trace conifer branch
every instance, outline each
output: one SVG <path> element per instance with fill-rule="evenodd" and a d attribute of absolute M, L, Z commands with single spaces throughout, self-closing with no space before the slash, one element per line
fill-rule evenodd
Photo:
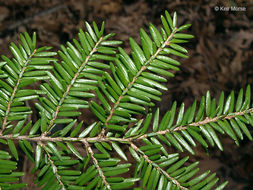
<path fill-rule="evenodd" d="M 177 28 L 175 28 L 168 37 L 165 41 L 161 46 L 162 47 L 158 48 L 156 52 L 145 62 L 141 68 L 133 78 L 131 82 L 128 85 L 123 91 L 121 95 L 119 97 L 116 103 L 113 105 L 111 110 L 110 113 L 106 119 L 106 121 L 104 125 L 107 126 L 108 124 L 108 123 L 113 115 L 121 100 L 124 96 L 131 88 L 137 79 L 141 74 L 142 72 L 146 70 L 149 65 L 163 49 L 164 47 L 169 45 L 171 40 L 176 32 L 177 32 Z M 105 132 L 105 129 L 103 128 L 100 134 L 100 136 L 104 136 Z"/>
<path fill-rule="evenodd" d="M 50 120 L 48 128 L 49 131 L 54 124 L 54 121 L 57 119 L 58 115 L 59 112 L 61 107 L 64 102 L 65 99 L 68 95 L 71 88 L 74 84 L 76 80 L 80 74 L 83 69 L 84 69 L 91 57 L 96 51 L 97 53 L 97 46 L 102 42 L 103 38 L 104 37 L 100 37 L 100 38 L 88 56 L 87 56 L 85 60 L 80 67 L 77 72 L 74 76 L 70 83 L 67 87 L 67 88 L 58 104 L 58 107 L 57 105 L 56 110 L 53 115 L 55 116 Z M 50 132 L 46 131 L 41 135 L 43 136 L 45 136 Z"/>
<path fill-rule="evenodd" d="M 51 156 L 49 152 L 45 149 L 45 145 L 41 142 L 39 141 L 38 143 L 45 151 L 47 155 L 47 158 L 51 165 L 53 172 L 56 176 L 57 181 L 59 182 L 62 187 L 62 190 L 66 190 L 66 188 L 61 179 L 61 177 L 58 173 L 58 171 L 57 167 L 54 163 L 54 162 L 51 158 Z"/>
<path fill-rule="evenodd" d="M 11 107 L 11 105 L 16 94 L 19 86 L 20 85 L 20 81 L 22 78 L 24 73 L 27 68 L 27 64 L 31 61 L 31 59 L 36 52 L 36 49 L 34 49 L 34 50 L 30 56 L 29 57 L 24 64 L 24 65 L 19 75 L 19 77 L 15 86 L 13 89 L 13 91 L 9 100 L 5 115 L 3 119 L 2 130 L 1 128 L 0 135 L 2 135 L 6 127 L 7 123 L 7 121 Z"/>
<path fill-rule="evenodd" d="M 134 143 L 131 143 L 131 147 L 142 156 L 143 156 L 146 161 L 154 167 L 163 175 L 164 175 L 171 181 L 180 189 L 184 190 L 188 190 L 188 189 L 182 186 L 176 179 L 172 177 L 165 171 L 151 160 L 149 158 L 146 154 L 145 156 L 145 153 L 138 148 Z"/>
<path fill-rule="evenodd" d="M 232 113 L 228 115 L 223 115 L 212 118 L 207 117 L 203 120 L 202 121 L 194 122 L 184 126 L 179 126 L 171 130 L 172 129 L 161 130 L 163 131 L 152 132 L 152 136 L 159 135 L 163 135 L 167 133 L 173 133 L 175 131 L 179 131 L 184 130 L 191 126 L 198 126 L 207 124 L 213 122 L 217 122 L 219 120 L 230 120 L 234 118 L 239 115 L 241 116 L 245 114 L 246 113 L 253 113 L 253 108 L 248 109 L 243 111 L 237 112 Z M 151 134 L 145 134 L 140 136 L 135 140 L 140 140 L 148 137 Z M 135 137 L 131 138 L 129 139 L 134 139 Z"/>
<path fill-rule="evenodd" d="M 106 180 L 106 178 L 102 170 L 99 165 L 97 160 L 94 156 L 94 153 L 89 144 L 88 141 L 84 140 L 82 140 L 82 142 L 85 146 L 86 149 L 90 155 L 96 168 L 97 168 L 98 172 L 101 177 L 106 188 L 106 189 L 111 190 L 112 190 L 110 185 Z"/>
<path fill-rule="evenodd" d="M 142 181 L 142 188 L 153 189 L 210 189 L 217 184 L 218 179 L 215 173 L 209 175 L 210 170 L 196 176 L 198 162 L 187 164 L 188 156 L 181 159 L 178 153 L 172 153 L 168 152 L 167 146 L 173 146 L 181 152 L 185 149 L 194 155 L 192 146 L 196 146 L 197 141 L 207 150 L 209 145 L 224 150 L 216 132 L 228 135 L 239 145 L 238 139 L 243 139 L 244 135 L 253 140 L 248 124 L 253 125 L 253 113 L 250 84 L 245 92 L 241 89 L 236 98 L 234 91 L 225 99 L 223 91 L 218 101 L 210 95 L 209 91 L 202 97 L 199 106 L 196 101 L 185 110 L 185 103 L 178 107 L 176 101 L 161 119 L 159 108 L 153 113 L 150 108 L 155 106 L 153 100 L 160 101 L 161 91 L 169 89 L 162 83 L 167 81 L 167 77 L 174 77 L 173 71 L 178 71 L 180 63 L 169 55 L 187 58 L 188 51 L 181 45 L 195 36 L 180 31 L 190 28 L 190 23 L 177 27 L 177 14 L 174 12 L 173 19 L 167 11 L 161 16 L 162 26 L 159 30 L 150 23 L 148 35 L 142 28 L 140 32 L 140 44 L 130 37 L 131 55 L 128 55 L 120 46 L 117 53 L 115 46 L 120 45 L 122 41 L 107 40 L 115 34 L 104 35 L 104 22 L 100 29 L 94 21 L 91 25 L 85 21 L 87 32 L 80 29 L 78 36 L 79 40 L 73 39 L 73 45 L 69 42 L 58 51 L 61 63 L 55 58 L 56 52 L 49 52 L 50 47 L 43 47 L 36 49 L 36 37 L 35 32 L 31 40 L 27 33 L 19 35 L 22 43 L 17 47 L 14 43 L 9 46 L 14 56 L 13 61 L 4 56 L 0 66 L 0 124 L 0 143 L 9 147 L 9 152 L 0 150 L 0 176 L 4 176 L 0 184 L 0 188 L 19 189 L 25 187 L 23 183 L 15 183 L 24 172 L 15 172 L 17 163 L 12 158 L 19 160 L 19 147 L 27 157 L 35 163 L 35 170 L 40 170 L 36 181 L 39 187 L 55 189 L 130 189 L 138 181 Z M 84 121 L 78 122 L 77 117 L 81 115 L 80 108 L 89 108 L 99 120 L 87 126 L 83 126 Z M 24 104 L 26 100 L 39 99 L 35 104 L 41 116 L 35 121 L 26 116 L 32 112 L 28 106 Z M 131 171 L 132 163 L 127 163 L 129 154 L 125 153 L 125 146 L 136 161 L 135 174 L 131 177 L 122 174 Z M 32 84 L 37 81 L 41 81 L 40 90 L 36 90 L 22 87 Z M 80 143 L 81 143 L 86 156 L 75 146 Z M 215 188 L 222 189 L 226 186 L 227 181 Z M 88 102 L 85 98 L 95 97 L 95 101 Z M 56 124 L 63 124 L 63 128 L 57 129 Z M 139 115 L 147 115 L 137 122 Z M 34 152 L 34 141 L 37 145 Z"/>

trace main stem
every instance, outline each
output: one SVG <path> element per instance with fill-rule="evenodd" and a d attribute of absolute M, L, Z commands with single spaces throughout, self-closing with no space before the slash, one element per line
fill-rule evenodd
<path fill-rule="evenodd" d="M 37 136 L 33 137 L 29 136 L 21 135 L 23 136 L 13 136 L 12 134 L 4 135 L 0 134 L 0 139 L 24 140 L 25 140 L 38 142 L 37 141 L 49 142 L 47 141 L 56 142 L 65 142 L 63 141 L 70 142 L 81 142 L 85 141 L 93 143 L 96 142 L 106 142 L 115 141 L 119 142 L 130 143 L 134 141 L 141 140 L 150 136 L 150 134 L 146 134 L 144 135 L 127 138 L 119 138 L 102 136 L 92 137 L 83 138 L 75 137 L 57 137 Z M 191 126 L 196 126 L 203 125 L 207 124 L 211 122 L 216 122 L 219 120 L 229 120 L 234 118 L 239 115 L 243 115 L 247 113 L 253 113 L 253 108 L 251 108 L 240 112 L 236 112 L 231 115 L 224 116 L 224 115 L 211 118 L 207 117 L 202 121 L 192 123 L 185 126 L 179 126 L 172 130 L 168 129 L 161 131 L 156 132 L 152 132 L 152 136 L 161 135 L 168 133 L 172 133 L 174 131 L 179 131 L 184 130 Z"/>

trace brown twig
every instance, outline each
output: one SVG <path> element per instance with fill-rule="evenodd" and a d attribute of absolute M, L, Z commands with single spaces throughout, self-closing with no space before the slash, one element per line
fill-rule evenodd
<path fill-rule="evenodd" d="M 65 142 L 80 142 L 84 141 L 91 142 L 108 142 L 112 141 L 123 142 L 129 142 L 132 140 L 130 139 L 119 138 L 101 137 L 91 137 L 85 138 L 65 137 L 56 137 L 40 136 L 34 137 L 22 135 L 23 136 L 14 136 L 10 134 L 8 135 L 0 135 L 0 139 L 4 139 L 19 140 L 24 140 L 36 142 Z"/>
<path fill-rule="evenodd" d="M 108 190 L 112 190 L 109 183 L 106 181 L 106 178 L 102 170 L 99 165 L 97 160 L 94 156 L 94 154 L 88 142 L 89 141 L 83 140 L 82 139 L 82 143 L 86 146 L 85 147 L 89 153 L 93 161 L 93 162 L 97 169 L 99 174 L 101 177 L 104 183 L 104 184 Z"/>

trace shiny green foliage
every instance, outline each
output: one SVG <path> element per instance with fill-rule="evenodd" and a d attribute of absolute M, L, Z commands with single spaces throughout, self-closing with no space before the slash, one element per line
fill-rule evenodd
<path fill-rule="evenodd" d="M 99 31 L 98 27 L 94 21 L 93 28 L 89 23 L 85 22 L 87 32 L 84 32 L 81 28 L 78 34 L 78 40 L 73 38 L 73 43 L 67 42 L 67 46 L 62 46 L 58 53 L 61 59 L 61 63 L 54 62 L 52 72 L 46 71 L 50 79 L 41 85 L 41 89 L 46 92 L 46 97 L 39 97 L 40 103 L 35 104 L 42 114 L 44 112 L 48 126 L 43 132 L 49 132 L 54 128 L 55 124 L 67 124 L 73 122 L 72 118 L 81 115 L 81 112 L 77 109 L 84 108 L 88 108 L 88 99 L 96 97 L 95 96 L 94 92 L 106 69 L 111 69 L 107 61 L 112 61 L 115 59 L 114 55 L 116 52 L 115 46 L 121 44 L 121 41 L 109 40 L 114 34 L 109 34 L 104 37 L 104 23 Z"/>
<path fill-rule="evenodd" d="M 120 46 L 121 42 L 110 38 L 115 34 L 104 34 L 104 22 L 99 28 L 94 21 L 91 25 L 85 21 L 86 30 L 79 29 L 78 38 L 66 43 L 57 53 L 50 51 L 50 47 L 36 47 L 36 34 L 31 37 L 26 33 L 20 35 L 20 44 L 11 43 L 10 48 L 13 58 L 2 57 L 0 64 L 0 144 L 10 151 L 0 150 L 0 189 L 20 189 L 27 186 L 23 183 L 19 183 L 19 177 L 24 176 L 23 172 L 16 171 L 17 165 L 21 165 L 20 151 L 33 163 L 33 171 L 37 177 L 35 182 L 39 188 L 47 190 L 61 189 L 66 190 L 83 190 L 92 189 L 101 190 L 132 189 L 165 190 L 192 189 L 191 190 L 216 188 L 218 190 L 224 189 L 228 182 L 220 183 L 215 173 L 209 171 L 199 172 L 198 162 L 193 162 L 190 156 L 183 157 L 179 154 L 187 149 L 191 156 L 195 154 L 195 147 L 199 142 L 207 151 L 210 146 L 216 146 L 223 151 L 221 135 L 227 135 L 239 145 L 239 141 L 246 137 L 252 141 L 252 137 L 249 125 L 253 125 L 253 112 L 250 85 L 244 92 L 243 88 L 237 95 L 233 90 L 226 98 L 223 91 L 218 99 L 212 98 L 209 92 L 201 98 L 201 102 L 194 101 L 190 107 L 186 108 L 184 102 L 178 106 L 175 101 L 162 118 L 159 108 L 152 110 L 156 102 L 161 100 L 162 92 L 168 90 L 165 84 L 179 69 L 180 63 L 177 58 L 187 58 L 187 51 L 182 44 L 188 42 L 193 36 L 182 32 L 192 25 L 188 24 L 178 26 L 176 12 L 172 16 L 166 11 L 164 16 L 161 16 L 162 27 L 158 30 L 153 24 L 149 25 L 148 31 L 140 29 L 140 43 L 129 37 L 131 51 L 128 55 Z M 89 113 L 93 113 L 97 120 L 91 119 L 89 114 L 83 114 L 85 109 L 89 109 Z M 171 147 L 175 148 L 175 152 L 171 153 Z"/>
<path fill-rule="evenodd" d="M 199 171 L 197 167 L 199 163 L 195 162 L 187 166 L 185 164 L 189 157 L 187 157 L 180 159 L 177 154 L 171 154 L 167 156 L 162 156 L 158 159 L 152 159 L 150 163 L 149 163 L 142 158 L 137 164 L 134 175 L 142 177 L 143 179 L 142 187 L 145 188 L 154 190 L 157 189 L 181 189 L 185 188 L 194 190 L 199 189 L 209 189 L 213 187 L 218 180 L 215 173 L 210 173 L 210 170 L 207 171 L 200 174 L 196 175 Z"/>
<path fill-rule="evenodd" d="M 18 126 L 17 130 L 12 133 L 18 133 L 18 130 L 22 128 L 28 115 L 32 113 L 31 109 L 25 105 L 25 101 L 33 100 L 34 99 L 38 99 L 40 94 L 45 94 L 43 90 L 30 89 L 24 88 L 26 87 L 36 82 L 36 81 L 47 80 L 49 79 L 47 72 L 53 68 L 49 63 L 57 60 L 51 57 L 57 54 L 48 50 L 52 49 L 49 47 L 44 47 L 38 48 L 36 45 L 36 36 L 35 32 L 31 38 L 27 33 L 25 33 L 20 35 L 20 39 L 21 43 L 17 44 L 11 43 L 9 47 L 12 54 L 13 54 L 12 60 L 5 56 L 1 56 L 2 60 L 1 64 L 0 97 L 0 115 L 3 120 L 0 129 L 1 133 L 8 134 L 12 132 L 13 126 L 9 122 L 16 121 L 21 121 Z"/>
<path fill-rule="evenodd" d="M 83 156 L 73 143 L 68 142 L 64 143 L 57 142 L 57 143 L 48 142 L 47 145 L 37 145 L 35 155 L 35 164 L 34 171 L 38 169 L 40 170 L 37 177 L 36 182 L 41 189 L 56 189 L 60 188 L 67 189 L 82 189 L 84 186 L 89 189 L 97 188 L 102 189 L 107 187 L 115 189 L 123 189 L 132 186 L 134 182 L 139 180 L 139 178 L 125 178 L 117 176 L 129 171 L 131 164 L 129 163 L 120 163 L 122 159 L 111 157 L 113 147 L 121 156 L 125 157 L 124 153 L 116 143 L 112 143 L 112 146 L 106 143 L 94 143 L 94 147 L 99 151 L 96 153 L 87 152 L 87 156 Z M 103 184 L 102 175 L 107 179 L 108 184 Z M 91 164 L 92 159 L 96 159 L 96 162 L 93 162 L 94 165 Z M 70 156 L 74 154 L 74 158 Z"/>
<path fill-rule="evenodd" d="M 11 160 L 12 156 L 7 152 L 2 150 L 0 150 L 0 186 L 2 190 L 13 189 L 19 189 L 27 187 L 25 183 L 17 183 L 24 174 L 24 172 L 19 172 L 15 171 L 17 168 L 17 162 Z"/>
<path fill-rule="evenodd" d="M 152 123 L 152 113 L 149 113 L 145 122 L 139 123 L 132 127 L 125 133 L 125 137 L 141 138 L 140 135 L 145 134 L 146 137 L 159 144 L 161 143 L 165 143 L 169 146 L 173 146 L 182 153 L 185 149 L 192 154 L 195 154 L 193 149 L 198 141 L 206 150 L 211 145 L 212 147 L 216 146 L 223 152 L 223 147 L 220 139 L 221 135 L 228 135 L 239 147 L 239 140 L 243 140 L 245 137 L 252 141 L 252 136 L 248 126 L 253 126 L 253 117 L 251 101 L 251 90 L 249 84 L 245 92 L 241 89 L 237 97 L 235 95 L 233 90 L 225 99 L 224 92 L 221 93 L 218 102 L 215 98 L 211 98 L 209 90 L 204 97 L 202 97 L 200 102 L 195 101 L 189 108 L 185 110 L 183 102 L 177 109 L 177 102 L 174 102 L 171 108 L 165 114 L 158 124 L 159 114 L 159 110 L 153 115 L 153 124 Z M 148 124 L 153 126 L 153 131 L 148 133 Z"/>
<path fill-rule="evenodd" d="M 101 103 L 100 106 L 91 102 L 90 107 L 93 112 L 101 122 L 105 123 L 104 127 L 109 131 L 122 133 L 126 129 L 124 125 L 132 122 L 136 122 L 136 115 L 146 114 L 147 108 L 155 106 L 154 101 L 161 101 L 161 92 L 168 89 L 164 84 L 168 78 L 174 76 L 174 72 L 179 70 L 180 63 L 173 58 L 171 58 L 171 55 L 180 57 L 187 58 L 187 50 L 180 45 L 186 42 L 194 36 L 178 32 L 191 26 L 187 25 L 177 27 L 176 13 L 173 18 L 173 25 L 170 24 L 170 15 L 166 12 L 167 19 L 162 16 L 161 18 L 163 25 L 159 32 L 151 23 L 149 29 L 150 36 L 143 28 L 140 31 L 141 46 L 133 38 L 129 38 L 129 41 L 131 49 L 130 56 L 120 47 L 118 49 L 119 52 L 116 56 L 114 63 L 109 64 L 112 72 L 112 77 L 106 71 L 98 85 L 97 95 Z"/>

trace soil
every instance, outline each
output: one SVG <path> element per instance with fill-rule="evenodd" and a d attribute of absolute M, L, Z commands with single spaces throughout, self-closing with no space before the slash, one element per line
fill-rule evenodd
<path fill-rule="evenodd" d="M 56 50 L 63 44 L 77 37 L 79 28 L 84 28 L 84 20 L 91 22 L 94 21 L 99 24 L 106 20 L 106 33 L 113 32 L 117 34 L 115 38 L 124 41 L 125 50 L 129 51 L 128 39 L 130 36 L 139 41 L 139 30 L 142 26 L 146 31 L 150 22 L 157 26 L 161 26 L 160 17 L 166 9 L 170 12 L 177 11 L 179 24 L 191 23 L 192 27 L 188 32 L 196 37 L 186 46 L 189 51 L 189 59 L 181 59 L 181 71 L 177 73 L 175 78 L 169 80 L 167 86 L 169 90 L 163 93 L 163 101 L 157 104 L 164 113 L 175 99 L 180 102 L 184 101 L 187 107 L 196 99 L 200 99 L 209 89 L 213 96 L 217 97 L 222 90 L 227 94 L 232 90 L 238 92 L 241 87 L 245 87 L 253 82 L 253 69 L 252 65 L 253 55 L 253 0 L 190 0 L 186 1 L 180 0 L 85 0 L 12 0 L 5 1 L 1 0 L 0 5 L 0 54 L 11 56 L 7 45 L 11 42 L 17 42 L 19 33 L 24 31 L 37 33 L 38 45 L 52 46 Z M 196 157 L 191 158 L 201 161 L 199 165 L 205 169 L 210 169 L 216 173 L 223 182 L 226 178 L 230 181 L 226 189 L 237 190 L 252 189 L 253 181 L 253 143 L 246 139 L 242 141 L 239 148 L 228 138 L 222 138 L 224 149 L 222 153 L 215 148 L 209 150 L 209 157 L 201 148 L 196 150 Z M 35 176 L 30 174 L 31 163 L 25 159 L 22 166 L 27 173 L 23 180 L 29 184 L 28 189 L 37 189 L 33 182 Z M 235 10 L 231 11 L 231 5 Z"/>

